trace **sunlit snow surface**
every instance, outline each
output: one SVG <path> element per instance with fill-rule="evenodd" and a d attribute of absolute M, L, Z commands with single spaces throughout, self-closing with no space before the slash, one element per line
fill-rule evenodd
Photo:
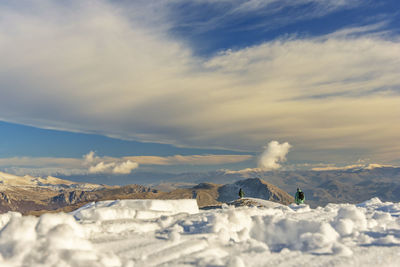
<path fill-rule="evenodd" d="M 262 200 L 258 202 L 270 208 L 242 207 L 236 208 L 224 205 L 222 209 L 199 211 L 195 200 L 127 200 L 92 203 L 70 214 L 45 214 L 40 217 L 22 216 L 18 213 L 9 213 L 0 215 L 0 266 L 174 266 L 364 266 L 400 266 L 400 203 L 383 203 L 375 198 L 359 205 L 333 204 L 321 208 L 311 209 L 306 205 L 281 206 Z"/>

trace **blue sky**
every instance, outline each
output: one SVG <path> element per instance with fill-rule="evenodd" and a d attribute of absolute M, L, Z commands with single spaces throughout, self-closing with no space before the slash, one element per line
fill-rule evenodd
<path fill-rule="evenodd" d="M 328 34 L 347 27 L 357 27 L 369 25 L 385 21 L 385 25 L 378 30 L 381 31 L 386 29 L 398 33 L 400 22 L 398 9 L 399 5 L 398 1 L 298 1 L 298 4 L 289 4 L 297 1 L 222 1 L 218 4 L 213 1 L 190 1 L 183 3 L 172 4 L 172 14 L 173 26 L 170 31 L 175 36 L 189 42 L 195 53 L 201 56 L 213 55 L 217 51 L 229 49 L 238 49 L 259 44 L 287 36 L 294 35 L 298 38 Z M 234 12 L 239 6 L 250 2 L 259 3 L 254 9 L 248 12 Z"/>
<path fill-rule="evenodd" d="M 15 157 L 72 157 L 76 158 L 81 157 L 91 151 L 95 151 L 99 155 L 117 157 L 134 155 L 135 156 L 151 156 L 153 155 L 162 156 L 205 154 L 212 154 L 221 155 L 233 153 L 234 154 L 247 154 L 244 152 L 239 152 L 235 151 L 177 147 L 168 144 L 150 143 L 117 139 L 100 135 L 36 128 L 34 127 L 4 122 L 0 122 L 0 142 L 1 146 L 0 155 L 1 158 Z"/>
<path fill-rule="evenodd" d="M 97 174 L 120 175 L 130 173 L 133 180 L 135 171 L 176 171 L 260 168 L 265 170 L 315 168 L 373 163 L 400 165 L 400 74 L 400 37 L 400 5 L 399 1 L 323 0 L 259 0 L 129 1 L 125 0 L 57 1 L 6 1 L 0 3 L 0 135 L 0 169 L 19 174 Z M 274 163 L 262 164 L 261 158 L 266 152 Z"/>

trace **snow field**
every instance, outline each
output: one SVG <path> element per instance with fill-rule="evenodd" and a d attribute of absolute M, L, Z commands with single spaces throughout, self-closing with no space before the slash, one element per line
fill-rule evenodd
<path fill-rule="evenodd" d="M 331 204 L 313 209 L 306 205 L 295 205 L 287 206 L 271 204 L 259 199 L 260 204 L 267 204 L 268 208 L 223 206 L 222 209 L 199 211 L 195 200 L 129 200 L 107 201 L 89 204 L 69 214 L 45 214 L 38 218 L 11 212 L 0 215 L 0 266 L 183 266 L 298 266 L 300 262 L 308 266 L 400 266 L 400 203 L 382 203 L 379 199 L 375 198 L 358 205 L 342 204 Z"/>

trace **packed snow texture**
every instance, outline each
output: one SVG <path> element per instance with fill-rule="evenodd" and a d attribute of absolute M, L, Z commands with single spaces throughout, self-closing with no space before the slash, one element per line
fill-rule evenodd
<path fill-rule="evenodd" d="M 26 216 L 13 212 L 0 215 L 0 266 L 191 266 L 364 266 L 400 266 L 400 203 L 383 202 L 375 198 L 359 205 L 341 204 L 331 204 L 313 209 L 306 205 L 296 205 L 286 206 L 274 204 L 269 205 L 267 201 L 259 201 L 265 208 L 253 207 L 235 207 L 224 204 L 221 209 L 199 211 L 195 200 L 125 200 L 107 201 L 89 204 L 69 214 L 59 213 L 42 215 L 41 217 Z"/>

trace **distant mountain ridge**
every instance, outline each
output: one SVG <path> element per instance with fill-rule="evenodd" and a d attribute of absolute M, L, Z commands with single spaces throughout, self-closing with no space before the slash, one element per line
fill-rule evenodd
<path fill-rule="evenodd" d="M 18 210 L 25 214 L 30 213 L 38 213 L 48 210 L 58 210 L 69 211 L 83 204 L 94 201 L 114 199 L 139 198 L 173 199 L 186 198 L 196 198 L 200 206 L 207 206 L 218 205 L 238 196 L 238 190 L 242 185 L 247 197 L 258 197 L 284 203 L 288 202 L 289 197 L 293 196 L 298 186 L 306 193 L 306 203 L 312 207 L 323 206 L 329 203 L 360 203 L 376 196 L 383 201 L 400 202 L 400 168 L 380 166 L 372 168 L 355 168 L 343 170 L 332 170 L 316 171 L 312 170 L 298 171 L 253 171 L 239 172 L 222 170 L 204 173 L 167 174 L 161 184 L 143 185 L 112 186 L 86 183 L 80 183 L 53 177 L 46 178 L 27 176 L 22 177 L 0 172 L 0 212 L 11 210 Z M 262 186 L 259 193 L 257 187 L 248 189 L 239 181 L 256 178 L 260 179 L 253 182 Z M 262 192 L 264 187 L 275 193 L 271 195 Z M 139 173 L 135 173 L 135 180 L 142 181 Z M 273 185 L 283 191 L 286 195 L 275 190 Z M 144 177 L 149 178 L 152 173 L 147 173 Z M 158 172 L 157 177 L 164 176 Z M 267 182 L 270 186 L 264 185 L 263 182 Z"/>
<path fill-rule="evenodd" d="M 293 198 L 288 194 L 277 187 L 258 178 L 248 179 L 231 184 L 224 184 L 202 183 L 193 187 L 176 189 L 169 192 L 165 192 L 140 185 L 110 186 L 74 182 L 53 177 L 46 178 L 27 176 L 22 177 L 0 172 L 0 212 L 17 211 L 26 214 L 31 214 L 38 215 L 45 212 L 54 211 L 64 211 L 68 212 L 78 208 L 90 202 L 120 199 L 196 199 L 200 207 L 210 206 L 232 201 L 238 199 L 238 192 L 241 187 L 244 190 L 247 197 L 251 197 L 264 199 L 287 205 L 293 202 Z"/>
<path fill-rule="evenodd" d="M 329 170 L 267 171 L 258 170 L 234 171 L 222 170 L 205 173 L 201 179 L 198 174 L 185 173 L 169 178 L 170 183 L 178 185 L 179 181 L 185 181 L 185 183 L 200 183 L 204 181 L 221 184 L 230 183 L 249 178 L 257 177 L 280 188 L 291 195 L 294 195 L 298 186 L 305 192 L 306 198 L 306 203 L 312 207 L 323 206 L 329 203 L 360 203 L 377 196 L 381 201 L 400 202 L 400 168 L 369 164 L 363 167 L 355 166 L 353 168 Z"/>

